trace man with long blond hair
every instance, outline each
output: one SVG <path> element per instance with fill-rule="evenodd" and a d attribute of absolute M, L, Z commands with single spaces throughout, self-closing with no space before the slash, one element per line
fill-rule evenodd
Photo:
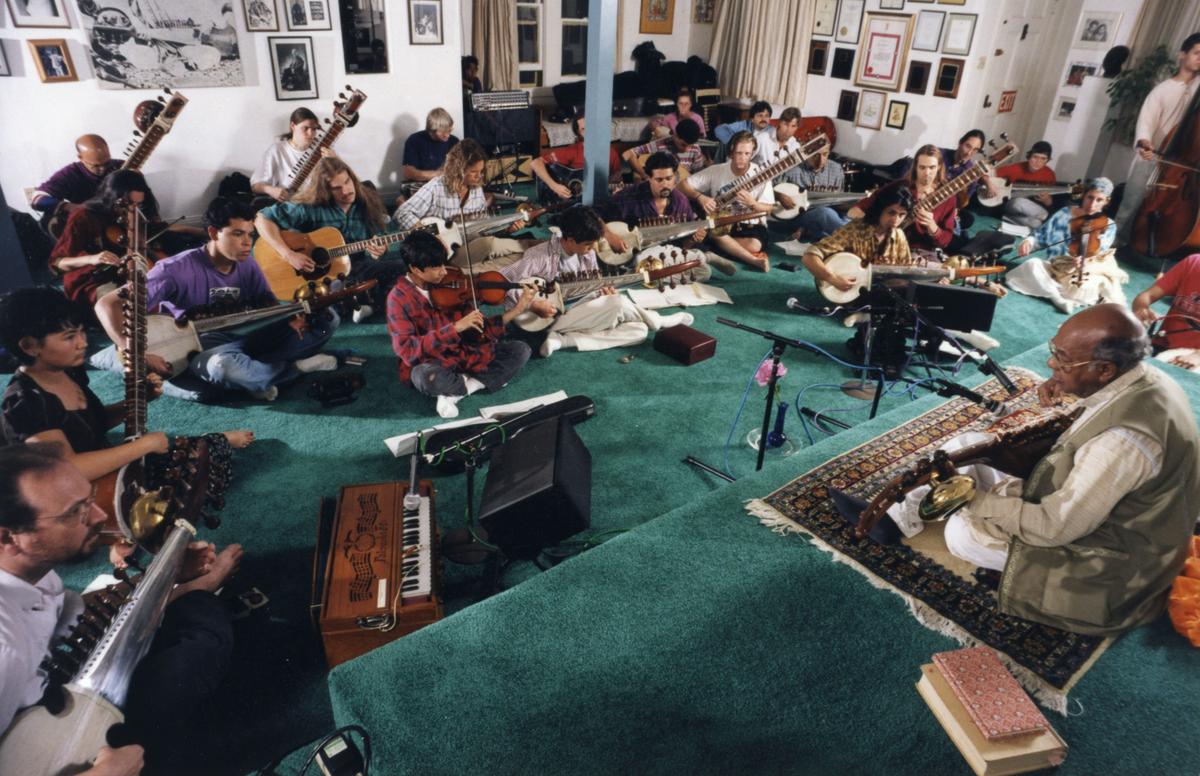
<path fill-rule="evenodd" d="M 491 197 L 483 191 L 484 171 L 488 155 L 475 140 L 467 139 L 457 144 L 447 153 L 442 173 L 429 181 L 396 210 L 394 217 L 399 229 L 410 230 L 426 217 L 448 220 L 464 215 L 469 218 L 486 212 L 491 204 Z M 508 238 L 480 237 L 473 240 L 465 248 L 459 247 L 452 257 L 452 263 L 460 267 L 466 267 L 468 249 L 473 263 L 486 268 L 498 268 L 516 261 L 528 246 L 523 242 Z"/>
<path fill-rule="evenodd" d="M 910 248 L 929 252 L 947 248 L 954 236 L 957 223 L 957 202 L 955 197 L 950 197 L 931 209 L 919 204 L 914 207 L 911 220 L 904 229 Z M 907 187 L 915 203 L 919 203 L 947 180 L 943 156 L 939 148 L 928 143 L 917 150 L 913 164 L 907 177 L 894 181 L 870 196 L 856 203 L 847 214 L 853 219 L 861 219 L 880 192 L 890 187 Z"/>
<path fill-rule="evenodd" d="M 298 271 L 307 272 L 315 268 L 315 264 L 309 256 L 291 249 L 283 240 L 282 230 L 309 232 L 325 227 L 337 228 L 347 243 L 370 239 L 390 231 L 389 219 L 376 191 L 362 184 L 351 168 L 341 158 L 322 158 L 306 185 L 292 201 L 276 203 L 259 212 L 254 224 L 261 238 L 279 252 L 280 256 Z M 369 259 L 357 254 L 351 257 L 352 267 L 348 280 L 353 283 L 376 278 L 378 284 L 372 294 L 373 304 L 360 305 L 354 312 L 354 322 L 361 322 L 370 317 L 375 309 L 381 309 L 387 291 L 405 269 L 396 252 L 385 258 L 388 247 L 380 241 L 369 244 L 366 249 Z"/>

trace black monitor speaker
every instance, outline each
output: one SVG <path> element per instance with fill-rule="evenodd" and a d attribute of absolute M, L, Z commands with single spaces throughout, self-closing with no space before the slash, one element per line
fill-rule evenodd
<path fill-rule="evenodd" d="M 474 139 L 490 153 L 500 150 L 517 152 L 531 155 L 537 153 L 539 144 L 538 110 L 533 107 L 509 109 L 485 111 L 468 111 L 465 116 L 465 136 Z"/>
<path fill-rule="evenodd" d="M 965 331 L 988 331 L 991 327 L 998 298 L 993 292 L 968 286 L 946 285 L 929 282 L 918 282 L 913 284 L 912 302 L 917 306 L 925 320 L 943 328 Z"/>
<path fill-rule="evenodd" d="M 590 526 L 591 456 L 569 420 L 560 417 L 545 421 L 527 429 L 493 452 L 485 485 L 480 513 L 480 522 L 487 532 L 489 541 L 498 546 L 510 557 L 534 557 L 541 549 L 553 546 Z"/>

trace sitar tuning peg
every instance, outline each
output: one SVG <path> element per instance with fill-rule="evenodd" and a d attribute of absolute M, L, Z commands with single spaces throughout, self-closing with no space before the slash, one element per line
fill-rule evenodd
<path fill-rule="evenodd" d="M 163 89 L 164 93 L 168 95 L 172 94 L 172 90 L 168 87 L 164 87 Z"/>
<path fill-rule="evenodd" d="M 349 91 L 353 91 L 352 85 L 346 84 L 344 88 Z"/>

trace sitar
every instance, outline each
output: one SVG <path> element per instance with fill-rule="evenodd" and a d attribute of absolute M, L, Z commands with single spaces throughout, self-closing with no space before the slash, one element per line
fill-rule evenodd
<path fill-rule="evenodd" d="M 829 141 L 825 134 L 819 132 L 801 146 L 770 164 L 749 171 L 723 186 L 713 197 L 718 210 L 724 210 L 733 204 L 740 192 L 751 190 L 760 185 L 771 181 L 810 158 L 829 145 Z"/>
<path fill-rule="evenodd" d="M 343 92 L 338 94 L 341 101 L 333 102 L 334 110 L 332 119 L 324 120 L 327 126 L 321 134 L 310 144 L 291 171 L 291 179 L 286 188 L 288 200 L 294 196 L 302 187 L 322 157 L 322 149 L 331 147 L 344 129 L 357 123 L 359 108 L 366 98 L 365 93 L 346 84 L 346 90 L 350 92 L 349 97 Z"/>
<path fill-rule="evenodd" d="M 1072 200 L 1080 199 L 1084 193 L 1084 185 L 1081 180 L 1071 184 L 1061 183 L 1039 185 L 1033 184 L 1010 183 L 1003 179 L 993 177 L 992 184 L 996 192 L 995 196 L 988 196 L 984 188 L 979 189 L 976 194 L 976 198 L 980 205 L 987 207 L 995 207 L 1001 205 L 1012 197 L 1031 197 L 1043 194 L 1068 194 Z"/>
<path fill-rule="evenodd" d="M 172 91 L 164 87 L 165 97 L 160 95 L 156 100 L 145 100 L 136 107 L 134 115 L 135 130 L 134 137 L 126 151 L 126 158 L 120 169 L 139 171 L 162 139 L 172 129 L 175 120 L 189 101 L 182 93 Z"/>
<path fill-rule="evenodd" d="M 945 182 L 915 202 L 904 220 L 898 227 L 905 230 L 915 222 L 917 209 L 925 209 L 932 213 L 938 207 L 952 198 L 964 194 L 970 186 L 991 173 L 992 169 L 1017 153 L 1017 147 L 1010 142 L 1001 147 L 986 159 L 980 159 L 969 169 Z"/>

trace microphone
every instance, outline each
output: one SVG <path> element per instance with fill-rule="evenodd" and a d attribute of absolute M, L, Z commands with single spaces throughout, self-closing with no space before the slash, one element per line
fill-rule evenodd
<path fill-rule="evenodd" d="M 1004 371 L 1002 367 L 997 363 L 987 354 L 983 352 L 983 358 L 982 362 L 976 362 L 976 366 L 982 373 L 992 375 L 1002 385 L 1009 395 L 1014 395 L 1018 393 L 1018 389 L 1011 379 Z"/>
<path fill-rule="evenodd" d="M 936 385 L 935 392 L 940 396 L 946 397 L 959 396 L 985 408 L 994 415 L 998 417 L 1003 417 L 1009 414 L 1009 409 L 1005 403 L 985 397 L 974 391 L 957 384 L 941 378 L 934 379 Z"/>
<path fill-rule="evenodd" d="M 786 306 L 790 309 L 800 313 L 815 314 L 826 316 L 831 315 L 839 308 L 826 306 L 825 307 L 815 308 L 804 305 L 795 297 L 789 297 L 786 301 Z"/>

